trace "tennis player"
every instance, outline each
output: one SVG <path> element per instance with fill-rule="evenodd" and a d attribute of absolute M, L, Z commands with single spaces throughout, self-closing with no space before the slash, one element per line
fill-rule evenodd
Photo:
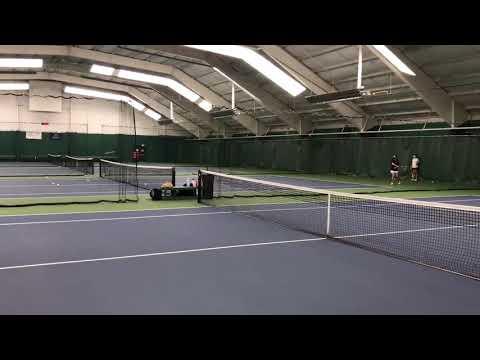
<path fill-rule="evenodd" d="M 418 180 L 419 167 L 420 161 L 418 157 L 414 154 L 412 158 L 411 165 L 411 180 L 415 182 L 419 181 Z"/>
<path fill-rule="evenodd" d="M 401 184 L 399 175 L 400 167 L 400 162 L 397 157 L 396 155 L 393 155 L 390 166 L 391 180 L 391 184 L 389 185 L 394 185 L 395 181 L 399 182 L 397 183 L 400 184 Z"/>

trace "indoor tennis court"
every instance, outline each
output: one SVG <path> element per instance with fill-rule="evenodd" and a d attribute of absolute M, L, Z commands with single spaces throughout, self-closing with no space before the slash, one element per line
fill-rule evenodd
<path fill-rule="evenodd" d="M 273 315 L 480 314 L 480 87 L 475 80 L 480 70 L 477 45 L 180 45 L 0 45 L 0 315 Z"/>

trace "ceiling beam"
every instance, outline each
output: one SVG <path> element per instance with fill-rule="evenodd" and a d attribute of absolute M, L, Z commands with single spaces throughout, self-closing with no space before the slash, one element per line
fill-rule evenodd
<path fill-rule="evenodd" d="M 281 47 L 276 45 L 258 45 L 262 50 L 282 66 L 285 70 L 302 83 L 311 91 L 315 94 L 319 95 L 339 91 L 315 73 L 308 67 Z M 338 113 L 347 118 L 347 121 L 356 128 L 361 129 L 363 120 L 360 118 L 368 116 L 362 109 L 352 102 L 337 102 L 337 103 L 328 104 L 338 112 Z"/>
<path fill-rule="evenodd" d="M 289 126 L 294 129 L 300 134 L 308 133 L 311 129 L 311 122 L 304 120 L 297 114 L 286 104 L 279 100 L 268 92 L 261 88 L 259 82 L 251 77 L 241 73 L 235 69 L 220 56 L 215 55 L 208 53 L 206 57 L 209 63 L 219 69 L 225 74 L 242 87 L 259 99 L 266 108 Z"/>
<path fill-rule="evenodd" d="M 195 117 L 206 126 L 212 128 L 215 132 L 217 134 L 224 136 L 228 131 L 227 126 L 223 123 L 217 119 L 213 118 L 210 113 L 204 110 L 195 104 L 189 101 L 178 94 L 172 90 L 168 88 L 156 85 L 151 85 L 152 91 L 153 91 L 187 111 L 193 113 Z"/>
<path fill-rule="evenodd" d="M 197 80 L 191 81 L 192 78 L 182 71 L 176 68 L 173 74 L 175 77 L 193 90 L 200 94 L 200 91 L 208 89 L 208 91 L 212 93 L 212 96 L 207 100 L 217 107 L 231 108 L 231 103 L 221 96 L 211 90 Z M 143 45 L 147 48 L 164 52 L 179 56 L 187 57 L 192 59 L 203 60 L 205 61 L 205 52 L 177 45 Z M 259 136 L 264 135 L 267 130 L 264 124 L 247 114 L 232 116 L 237 122 L 252 133 Z"/>
<path fill-rule="evenodd" d="M 0 55 L 25 55 L 48 56 L 57 56 L 70 57 L 106 64 L 155 73 L 168 75 L 178 80 L 209 102 L 216 106 L 229 106 L 229 102 L 198 81 L 174 66 L 160 64 L 128 57 L 111 54 L 69 46 L 28 45 L 0 45 Z M 260 126 L 255 119 L 247 115 L 239 119 L 239 123 L 251 132 L 258 131 L 262 131 L 261 123 Z"/>
<path fill-rule="evenodd" d="M 376 50 L 372 45 L 368 45 L 369 50 L 374 54 L 397 76 L 414 90 L 432 110 L 438 114 L 445 122 L 449 123 L 451 127 L 459 126 L 469 119 L 469 115 L 465 108 L 462 104 L 457 102 L 416 64 L 411 60 L 401 51 L 397 48 L 389 45 L 388 48 L 405 64 L 415 73 L 415 76 L 407 75 L 401 72 L 386 59 L 383 54 Z"/>
<path fill-rule="evenodd" d="M 216 134 L 224 136 L 229 133 L 226 125 L 218 120 L 213 118 L 209 113 L 172 90 L 166 86 L 154 85 L 147 85 L 143 83 L 131 80 L 115 79 L 112 82 L 112 77 L 98 74 L 91 74 L 85 75 L 86 72 L 73 68 L 66 72 L 63 72 L 64 68 L 61 66 L 55 70 L 49 66 L 48 70 L 53 72 L 76 76 L 84 78 L 90 78 L 94 80 L 99 80 L 116 83 L 122 85 L 128 85 L 133 86 L 149 94 L 150 90 L 158 95 L 160 95 L 167 100 L 173 102 L 184 109 L 195 115 L 193 121 L 206 129 L 212 129 Z M 197 119 L 201 121 L 200 124 Z M 153 98 L 157 98 L 154 95 Z"/>
<path fill-rule="evenodd" d="M 204 138 L 208 136 L 208 131 L 197 125 L 193 123 L 189 120 L 179 114 L 174 113 L 174 119 L 170 119 L 170 108 L 156 101 L 144 93 L 134 88 L 130 88 L 130 92 L 132 96 L 136 97 L 147 105 L 151 107 L 167 118 L 171 120 L 176 124 L 185 129 L 194 135 L 199 138 Z"/>
<path fill-rule="evenodd" d="M 46 80 L 59 82 L 107 90 L 125 93 L 139 100 L 146 105 L 161 114 L 166 118 L 170 118 L 170 112 L 169 108 L 161 104 L 142 92 L 130 86 L 114 83 L 96 80 L 87 79 L 79 77 L 56 73 L 50 73 L 41 72 L 34 74 L 0 74 L 0 80 L 22 80 L 26 81 L 35 80 Z M 175 114 L 175 119 L 171 119 L 175 124 L 183 128 L 197 137 L 205 137 L 207 134 L 205 130 L 178 114 Z"/>
<path fill-rule="evenodd" d="M 173 54 L 202 60 L 217 68 L 246 90 L 256 96 L 259 100 L 268 110 L 276 115 L 287 124 L 301 134 L 308 133 L 311 129 L 311 122 L 303 119 L 292 111 L 289 106 L 261 88 L 259 81 L 236 70 L 230 63 L 226 61 L 227 57 L 208 52 L 176 45 L 146 45 L 146 47 L 153 48 L 161 51 L 168 52 Z M 230 108 L 230 105 L 225 106 Z"/>

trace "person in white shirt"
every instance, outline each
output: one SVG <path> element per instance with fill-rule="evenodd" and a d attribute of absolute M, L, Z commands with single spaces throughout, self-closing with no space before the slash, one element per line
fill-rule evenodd
<path fill-rule="evenodd" d="M 419 158 L 415 155 L 413 155 L 411 163 L 411 180 L 415 182 L 419 181 L 418 180 L 419 166 L 420 162 Z"/>

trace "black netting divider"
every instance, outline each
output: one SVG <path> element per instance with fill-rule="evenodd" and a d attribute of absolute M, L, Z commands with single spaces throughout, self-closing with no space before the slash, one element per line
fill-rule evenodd
<path fill-rule="evenodd" d="M 65 162 L 64 161 L 64 157 L 63 155 L 55 154 L 49 154 L 47 155 L 48 161 L 49 163 L 56 166 L 64 166 Z"/>
<path fill-rule="evenodd" d="M 80 174 L 90 175 L 94 175 L 94 158 L 83 158 L 77 157 L 65 156 L 64 161 L 64 166 L 77 172 Z"/>
<path fill-rule="evenodd" d="M 175 167 L 148 166 L 127 164 L 109 161 L 100 159 L 100 177 L 109 179 L 121 183 L 125 183 L 137 188 L 141 188 L 146 190 L 150 190 L 156 188 L 160 188 L 167 182 L 171 183 L 174 187 L 176 184 L 176 171 Z"/>

